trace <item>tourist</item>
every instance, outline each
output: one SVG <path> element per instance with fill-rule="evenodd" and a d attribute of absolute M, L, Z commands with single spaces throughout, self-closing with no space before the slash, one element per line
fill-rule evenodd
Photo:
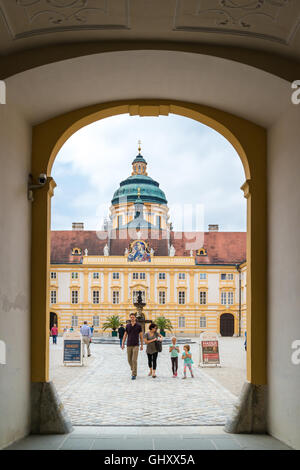
<path fill-rule="evenodd" d="M 86 346 L 87 352 L 87 356 L 90 357 L 91 355 L 90 350 L 91 334 L 91 330 L 89 326 L 87 325 L 87 321 L 84 321 L 84 325 L 80 327 L 80 332 L 82 336 L 83 344 L 83 358 L 84 356 L 85 349 L 84 346 Z"/>
<path fill-rule="evenodd" d="M 148 375 L 154 377 L 152 378 L 156 378 L 157 359 L 158 353 L 157 343 L 158 341 L 162 341 L 163 337 L 157 332 L 157 325 L 153 323 L 151 323 L 149 327 L 149 332 L 145 333 L 144 338 L 147 348 L 146 350 L 148 358 L 149 373 Z"/>
<path fill-rule="evenodd" d="M 177 339 L 174 335 L 171 340 L 172 341 L 172 345 L 170 346 L 169 351 L 171 354 L 171 360 L 172 366 L 173 378 L 177 377 L 178 365 L 178 356 L 180 351 L 178 346 L 176 346 Z"/>
<path fill-rule="evenodd" d="M 58 329 L 55 323 L 51 329 L 51 333 L 53 342 L 53 344 L 57 344 Z"/>
<path fill-rule="evenodd" d="M 125 328 L 124 328 L 123 324 L 121 324 L 118 330 L 119 337 L 120 343 L 120 347 L 122 347 L 122 343 L 125 332 Z"/>
<path fill-rule="evenodd" d="M 93 336 L 94 330 L 94 326 L 93 324 L 90 328 L 91 332 L 91 336 Z"/>
<path fill-rule="evenodd" d="M 123 350 L 127 338 L 127 354 L 128 362 L 130 366 L 132 374 L 132 380 L 135 380 L 137 375 L 137 364 L 139 348 L 139 339 L 140 341 L 140 350 L 143 351 L 143 337 L 142 328 L 140 324 L 136 320 L 136 316 L 133 312 L 130 316 L 130 323 L 127 324 L 126 327 L 122 342 L 122 348 Z"/>
<path fill-rule="evenodd" d="M 182 354 L 182 358 L 184 361 L 184 376 L 181 378 L 186 379 L 186 368 L 188 367 L 189 370 L 191 374 L 191 377 L 194 378 L 193 372 L 192 369 L 193 360 L 192 359 L 192 355 L 190 352 L 190 347 L 189 345 L 185 345 L 184 348 L 184 353 Z"/>

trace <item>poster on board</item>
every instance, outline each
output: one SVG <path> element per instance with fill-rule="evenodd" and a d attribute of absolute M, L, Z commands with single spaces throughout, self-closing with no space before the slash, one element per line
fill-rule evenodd
<path fill-rule="evenodd" d="M 220 360 L 219 345 L 218 338 L 217 334 L 213 333 L 204 333 L 200 335 L 200 345 L 199 343 L 200 351 L 200 361 L 199 366 L 212 365 L 216 365 L 214 366 L 220 365 Z"/>
<path fill-rule="evenodd" d="M 76 332 L 66 332 L 63 337 L 63 361 L 64 365 L 83 365 L 82 356 L 82 338 L 80 333 Z"/>

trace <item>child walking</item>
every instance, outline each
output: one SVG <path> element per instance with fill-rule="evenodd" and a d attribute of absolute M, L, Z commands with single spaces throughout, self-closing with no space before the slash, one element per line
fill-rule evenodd
<path fill-rule="evenodd" d="M 169 351 L 171 354 L 171 360 L 172 366 L 173 378 L 177 377 L 178 366 L 178 362 L 179 348 L 176 344 L 177 339 L 173 336 L 171 340 L 172 341 L 172 345 L 170 346 Z"/>
<path fill-rule="evenodd" d="M 184 376 L 181 378 L 185 379 L 187 378 L 186 375 L 186 368 L 188 367 L 189 370 L 191 374 L 191 377 L 194 378 L 193 372 L 192 369 L 193 360 L 192 359 L 192 355 L 190 352 L 190 347 L 189 345 L 185 345 L 184 348 L 184 353 L 182 354 L 182 358 L 184 361 Z"/>

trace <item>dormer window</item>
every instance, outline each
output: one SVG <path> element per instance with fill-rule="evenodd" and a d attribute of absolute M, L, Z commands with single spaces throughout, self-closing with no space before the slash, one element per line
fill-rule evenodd
<path fill-rule="evenodd" d="M 207 256 L 207 252 L 206 249 L 202 248 L 200 249 L 198 249 L 196 253 L 198 256 Z"/>
<path fill-rule="evenodd" d="M 81 255 L 82 251 L 80 248 L 73 248 L 72 251 L 72 255 Z"/>

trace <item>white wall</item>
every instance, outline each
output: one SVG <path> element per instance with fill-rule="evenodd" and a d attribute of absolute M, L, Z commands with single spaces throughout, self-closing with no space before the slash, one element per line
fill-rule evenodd
<path fill-rule="evenodd" d="M 275 436 L 296 448 L 300 449 L 300 366 L 293 365 L 291 359 L 292 350 L 291 345 L 294 340 L 300 340 L 300 105 L 296 106 L 291 104 L 289 109 L 271 129 L 269 137 L 268 188 L 269 247 L 268 251 L 269 263 L 269 302 L 268 306 L 269 344 L 268 349 L 269 397 L 269 430 Z"/>
<path fill-rule="evenodd" d="M 0 340 L 5 341 L 7 348 L 7 365 L 0 365 L 0 448 L 23 436 L 28 432 L 29 424 L 30 398 L 30 273 L 30 204 L 27 199 L 27 181 L 30 165 L 31 130 L 17 111 L 8 105 L 0 105 L 0 234 L 1 259 L 0 268 Z"/>

